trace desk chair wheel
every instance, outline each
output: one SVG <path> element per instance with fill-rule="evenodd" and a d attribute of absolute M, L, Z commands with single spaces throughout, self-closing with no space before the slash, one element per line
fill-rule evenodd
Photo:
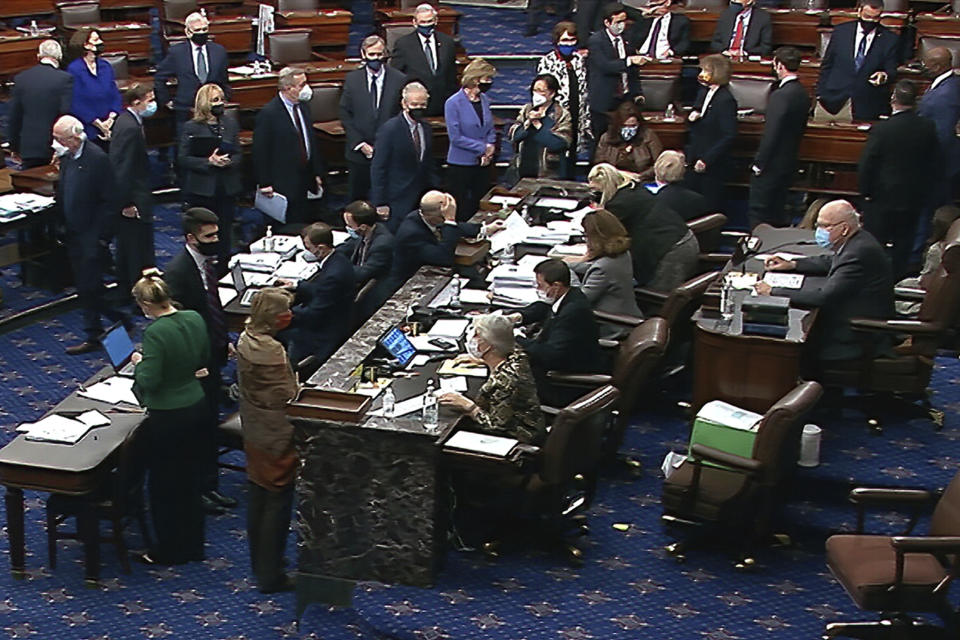
<path fill-rule="evenodd" d="M 739 572 L 749 572 L 754 571 L 757 567 L 756 561 L 754 557 L 747 556 L 738 561 L 734 565 L 734 569 Z"/>
<path fill-rule="evenodd" d="M 686 561 L 686 557 L 685 552 L 686 548 L 684 544 L 680 542 L 675 542 L 666 546 L 665 549 L 666 553 L 674 559 L 676 563 L 681 564 Z"/>
<path fill-rule="evenodd" d="M 485 556 L 491 558 L 500 558 L 501 541 L 496 540 L 484 542 L 481 546 L 481 548 Z"/>
<path fill-rule="evenodd" d="M 928 408 L 928 414 L 931 420 L 934 424 L 937 431 L 941 431 L 943 429 L 945 421 L 945 413 L 941 410 L 933 408 Z"/>
<path fill-rule="evenodd" d="M 871 417 L 867 419 L 867 423 L 870 430 L 871 435 L 878 436 L 883 435 L 883 427 L 879 417 Z"/>

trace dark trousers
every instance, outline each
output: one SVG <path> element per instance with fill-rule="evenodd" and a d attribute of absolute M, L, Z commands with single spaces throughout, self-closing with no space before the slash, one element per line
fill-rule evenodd
<path fill-rule="evenodd" d="M 447 190 L 455 199 L 457 206 L 457 212 L 456 217 L 457 221 L 462 222 L 469 220 L 478 210 L 480 200 L 490 187 L 490 167 L 475 165 L 470 166 L 449 164 L 447 171 Z"/>
<path fill-rule="evenodd" d="M 879 202 L 871 202 L 867 204 L 864 220 L 864 226 L 886 249 L 891 259 L 892 273 L 895 282 L 905 276 L 913 246 L 920 215 L 920 206 L 914 209 L 900 208 L 885 206 Z M 893 247 L 887 248 L 888 243 Z"/>
<path fill-rule="evenodd" d="M 189 407 L 169 410 L 151 410 L 145 423 L 147 448 L 145 452 L 148 471 L 148 488 L 151 517 L 156 535 L 156 547 L 150 551 L 154 559 L 162 563 L 177 564 L 204 558 L 204 515 L 200 501 L 200 490 L 198 482 L 200 461 L 196 438 L 208 413 L 206 401 L 202 400 Z"/>
<path fill-rule="evenodd" d="M 139 279 L 144 268 L 155 266 L 154 237 L 152 220 L 145 220 L 120 216 L 116 219 L 115 229 L 117 245 L 116 252 L 116 268 L 121 300 L 129 300 L 131 288 Z"/>
<path fill-rule="evenodd" d="M 68 254 L 77 292 L 83 320 L 83 330 L 86 335 L 86 341 L 97 342 L 103 331 L 101 314 L 114 322 L 122 320 L 125 324 L 130 322 L 129 316 L 121 310 L 107 305 L 105 299 L 105 289 L 103 285 L 99 235 L 96 231 L 87 235 L 93 237 L 75 237 L 67 238 Z"/>
<path fill-rule="evenodd" d="M 288 536 L 293 504 L 294 489 L 292 485 L 280 491 L 270 491 L 252 482 L 248 482 L 247 530 L 252 572 L 260 589 L 271 589 L 283 583 L 285 575 L 284 566 L 284 554 Z"/>
<path fill-rule="evenodd" d="M 578 29 L 578 36 L 581 43 L 586 43 L 590 35 L 594 30 L 600 20 L 601 9 L 603 4 L 602 0 L 579 0 L 577 6 L 577 11 L 575 12 L 574 19 Z"/>
<path fill-rule="evenodd" d="M 695 172 L 692 166 L 687 168 L 684 181 L 687 187 L 703 195 L 707 202 L 710 211 L 723 211 L 726 173 L 724 164 L 730 161 L 726 157 L 713 164 L 718 165 L 702 173 Z"/>
<path fill-rule="evenodd" d="M 308 224 L 314 222 L 317 218 L 315 200 L 308 200 L 307 195 L 308 190 L 316 191 L 316 182 L 305 164 L 298 171 L 299 175 L 297 183 L 301 186 L 293 193 L 282 192 L 288 199 L 286 222 Z"/>
<path fill-rule="evenodd" d="M 197 432 L 195 446 L 198 452 L 198 484 L 202 494 L 217 490 L 219 474 L 218 459 L 218 435 L 220 399 L 222 382 L 221 377 L 222 364 L 211 363 L 207 367 L 210 375 L 200 379 L 205 394 L 206 418 Z"/>
<path fill-rule="evenodd" d="M 607 131 L 609 124 L 609 118 L 606 112 L 592 111 L 590 111 L 591 125 L 591 130 L 593 139 L 591 143 L 589 156 L 592 163 L 597 143 L 602 135 Z M 581 95 L 581 100 L 585 97 Z"/>
<path fill-rule="evenodd" d="M 528 2 L 527 23 L 528 29 L 538 27 L 544 18 L 544 10 L 547 0 L 531 0 Z M 554 8 L 557 17 L 563 19 L 568 19 L 570 14 L 570 0 L 552 0 L 551 4 Z"/>
<path fill-rule="evenodd" d="M 348 180 L 349 200 L 351 201 L 368 199 L 371 186 L 370 165 L 370 161 L 361 161 L 348 160 Z"/>
<path fill-rule="evenodd" d="M 790 220 L 785 211 L 786 202 L 791 182 L 792 172 L 785 175 L 781 174 L 764 174 L 751 176 L 748 211 L 749 226 L 751 230 L 761 223 L 767 223 L 775 227 L 782 227 L 790 225 Z"/>
<path fill-rule="evenodd" d="M 203 196 L 191 193 L 185 195 L 186 204 L 190 207 L 204 207 L 214 212 L 219 218 L 219 235 L 218 258 L 221 265 L 227 264 L 232 253 L 233 245 L 233 227 L 236 214 L 236 198 L 225 193 L 222 185 L 218 185 L 216 192 L 213 196 Z"/>

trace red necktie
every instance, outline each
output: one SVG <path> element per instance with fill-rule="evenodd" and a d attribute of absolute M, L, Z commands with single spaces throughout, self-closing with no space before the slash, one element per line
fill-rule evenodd
<path fill-rule="evenodd" d="M 742 48 L 742 44 L 744 32 L 744 14 L 742 13 L 738 16 L 737 21 L 736 28 L 732 43 L 730 48 L 734 51 L 740 51 Z"/>

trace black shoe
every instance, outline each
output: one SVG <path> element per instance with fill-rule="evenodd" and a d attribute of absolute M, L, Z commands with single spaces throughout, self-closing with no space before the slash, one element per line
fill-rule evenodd
<path fill-rule="evenodd" d="M 532 37 L 537 35 L 539 30 L 537 26 L 528 26 L 526 29 L 525 33 L 525 37 Z"/>
<path fill-rule="evenodd" d="M 273 585 L 258 588 L 259 593 L 267 594 L 291 591 L 295 589 L 295 582 L 290 576 L 285 574 L 279 582 Z"/>
<path fill-rule="evenodd" d="M 88 340 L 73 346 L 67 347 L 64 351 L 69 355 L 79 355 L 88 353 L 102 349 L 100 343 Z"/>
<path fill-rule="evenodd" d="M 214 490 L 206 493 L 205 497 L 211 501 L 222 507 L 229 508 L 234 508 L 238 505 L 238 501 L 231 497 L 226 496 Z"/>
<path fill-rule="evenodd" d="M 214 515 L 223 515 L 229 512 L 225 508 L 221 506 L 206 495 L 201 496 L 201 504 L 204 511 L 209 514 Z"/>

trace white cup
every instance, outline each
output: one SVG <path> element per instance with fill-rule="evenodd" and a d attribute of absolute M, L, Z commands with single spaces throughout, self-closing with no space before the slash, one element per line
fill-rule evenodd
<path fill-rule="evenodd" d="M 800 456 L 797 465 L 804 467 L 815 467 L 819 465 L 820 447 L 822 433 L 822 429 L 818 426 L 813 424 L 805 424 L 801 436 Z"/>

